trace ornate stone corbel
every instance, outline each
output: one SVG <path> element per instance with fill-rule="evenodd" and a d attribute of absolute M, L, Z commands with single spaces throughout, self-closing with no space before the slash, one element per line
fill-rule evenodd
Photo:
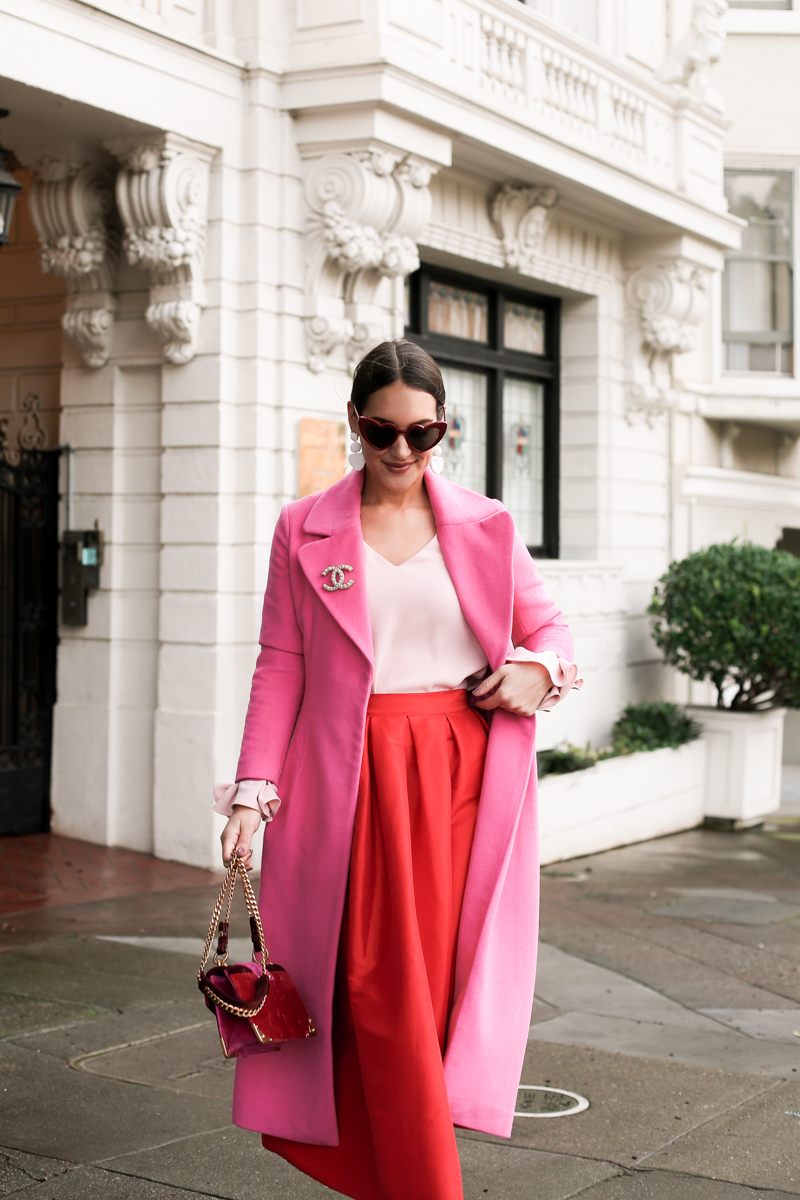
<path fill-rule="evenodd" d="M 203 273 L 206 233 L 209 165 L 214 150 L 166 133 L 152 142 L 118 138 L 106 144 L 123 164 L 116 181 L 117 204 L 124 227 L 123 249 L 129 262 L 146 270 L 151 279 L 150 302 L 144 316 L 164 347 L 165 358 L 178 365 L 190 361 L 196 351 L 200 316 L 204 301 Z"/>
<path fill-rule="evenodd" d="M 384 323 L 376 322 L 358 322 L 353 325 L 352 333 L 347 342 L 346 348 L 349 368 L 352 372 L 360 360 L 371 348 L 391 336 L 391 331 Z"/>
<path fill-rule="evenodd" d="M 728 7 L 728 0 L 694 0 L 690 29 L 686 36 L 674 45 L 658 73 L 659 79 L 663 82 L 687 88 L 707 105 L 721 111 L 723 107 L 723 97 L 712 85 L 710 75 L 711 68 L 721 57 L 724 47 L 726 33 L 724 20 Z"/>
<path fill-rule="evenodd" d="M 692 263 L 676 260 L 671 262 L 638 267 L 629 274 L 626 286 L 627 313 L 626 322 L 627 358 L 630 373 L 626 389 L 627 418 L 630 422 L 640 414 L 651 426 L 676 404 L 677 394 L 673 378 L 674 356 L 693 350 L 696 343 L 698 328 L 706 312 L 708 300 L 707 273 Z"/>
<path fill-rule="evenodd" d="M 353 323 L 347 318 L 316 315 L 306 318 L 306 330 L 309 359 L 308 364 L 311 371 L 318 373 L 325 368 L 328 356 L 336 346 L 348 343 L 354 332 Z"/>
<path fill-rule="evenodd" d="M 507 181 L 492 201 L 491 218 L 501 240 L 506 265 L 527 274 L 533 271 L 535 257 L 543 252 L 545 240 L 552 210 L 558 199 L 557 191 L 552 187 L 517 186 Z"/>
<path fill-rule="evenodd" d="M 76 343 L 87 366 L 99 369 L 108 360 L 116 303 L 113 293 L 113 283 L 119 252 L 119 236 L 114 209 L 112 179 L 100 169 L 78 162 L 44 159 L 37 165 L 37 178 L 30 195 L 31 216 L 39 238 L 42 270 L 64 277 L 68 291 L 67 309 L 62 318 L 63 329 Z"/>
<path fill-rule="evenodd" d="M 310 212 L 308 229 L 306 267 L 306 325 L 310 370 L 322 371 L 331 352 L 339 345 L 344 345 L 351 365 L 373 343 L 391 334 L 392 314 L 379 301 L 378 293 L 383 281 L 410 274 L 419 267 L 417 240 L 429 219 L 431 203 L 429 184 L 434 168 L 424 160 L 381 149 L 330 155 L 313 162 L 307 175 L 305 193 Z"/>

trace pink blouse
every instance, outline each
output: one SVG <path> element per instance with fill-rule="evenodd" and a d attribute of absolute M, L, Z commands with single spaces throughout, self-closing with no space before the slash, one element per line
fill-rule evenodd
<path fill-rule="evenodd" d="M 373 693 L 414 693 L 475 687 L 488 667 L 487 657 L 464 617 L 436 535 L 424 548 L 400 565 L 393 565 L 365 542 L 366 582 L 373 643 Z M 214 810 L 229 817 L 234 803 L 260 810 L 265 820 L 271 821 L 281 803 L 273 784 L 263 780 L 244 780 L 236 784 L 221 784 L 214 786 Z M 553 651 L 534 653 L 522 647 L 509 646 L 506 662 L 535 662 L 547 667 L 552 685 L 539 706 L 539 711 L 549 710 L 572 689 L 583 686 L 575 665 L 559 659 Z"/>

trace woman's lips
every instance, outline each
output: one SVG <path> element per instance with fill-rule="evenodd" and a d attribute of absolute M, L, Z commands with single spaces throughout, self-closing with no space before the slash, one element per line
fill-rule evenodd
<path fill-rule="evenodd" d="M 412 462 L 400 463 L 394 463 L 384 460 L 384 464 L 391 472 L 399 474 L 400 473 L 404 473 L 410 469 L 414 465 Z"/>

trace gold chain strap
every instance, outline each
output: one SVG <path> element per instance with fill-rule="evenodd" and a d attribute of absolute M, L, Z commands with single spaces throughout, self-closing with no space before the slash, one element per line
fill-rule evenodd
<path fill-rule="evenodd" d="M 227 897 L 226 921 L 229 921 L 233 896 L 237 877 L 241 876 L 245 900 L 249 915 L 255 922 L 259 940 L 259 947 L 253 950 L 252 961 L 257 962 L 256 953 L 261 953 L 261 965 L 265 968 L 268 961 L 268 952 L 266 946 L 259 908 L 242 858 L 234 851 L 231 856 L 230 865 L 214 908 L 204 949 L 198 980 L 204 993 L 210 995 L 203 985 L 202 976 L 214 939 L 217 934 L 221 912 Z M 215 993 L 211 997 L 216 1005 L 232 1015 L 250 1017 L 257 1015 L 266 1000 L 266 996 L 258 1009 L 250 1011 L 226 1002 Z M 215 952 L 213 961 L 217 965 L 225 965 L 228 955 L 227 949 L 220 963 Z"/>

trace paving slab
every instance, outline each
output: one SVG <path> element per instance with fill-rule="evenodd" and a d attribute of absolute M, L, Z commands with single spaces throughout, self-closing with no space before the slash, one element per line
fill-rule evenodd
<path fill-rule="evenodd" d="M 118 1011 L 97 1010 L 93 1016 L 24 1030 L 0 1040 L 58 1058 L 68 1063 L 78 1057 L 157 1035 L 183 1029 L 212 1019 L 198 991 L 190 999 L 133 1004 Z"/>
<path fill-rule="evenodd" d="M 21 1192 L 21 1200 L 196 1200 L 197 1192 L 167 1186 L 147 1180 L 113 1173 L 103 1169 L 89 1166 L 80 1166 L 48 1182 L 34 1184 Z M 209 1200 L 220 1200 L 212 1194 L 205 1193 Z"/>
<path fill-rule="evenodd" d="M 67 1162 L 24 1153 L 10 1148 L 0 1146 L 0 1196 L 12 1195 L 30 1187 L 35 1183 L 50 1181 L 67 1170 L 68 1166 Z"/>
<path fill-rule="evenodd" d="M 29 1153 L 79 1162 L 91 1162 L 130 1150 L 156 1145 L 192 1133 L 228 1127 L 230 1120 L 229 1101 L 124 1083 L 74 1070 L 55 1057 L 7 1042 L 0 1045 L 0 1077 L 3 1081 L 0 1093 L 0 1126 L 4 1143 Z"/>
<path fill-rule="evenodd" d="M 654 915 L 677 919 L 738 925 L 753 925 L 758 926 L 776 924 L 800 916 L 800 903 L 785 903 L 778 900 L 776 896 L 737 888 L 672 888 L 666 890 L 676 898 L 668 900 L 666 904 L 647 906 L 646 910 Z"/>
<path fill-rule="evenodd" d="M 587 1186 L 621 1173 L 616 1164 L 585 1159 L 563 1154 L 554 1154 L 458 1138 L 465 1200 L 532 1200 L 563 1200 L 584 1193 Z"/>
<path fill-rule="evenodd" d="M 235 1060 L 222 1056 L 215 1020 L 211 1017 L 198 1025 L 166 1034 L 155 1034 L 132 1045 L 100 1051 L 78 1059 L 76 1065 L 86 1073 L 174 1092 L 220 1099 L 232 1105 Z"/>
<path fill-rule="evenodd" d="M 757 1075 L 783 1077 L 794 1072 L 800 1073 L 800 1044 L 796 1047 L 747 1037 L 735 1031 L 712 1033 L 691 1029 L 679 1029 L 641 1020 L 633 1020 L 573 1012 L 530 1027 L 529 1038 L 530 1042 L 554 1042 L 564 1045 L 593 1047 L 597 1049 L 637 1057 L 666 1059 L 688 1064 Z"/>
<path fill-rule="evenodd" d="M 780 1083 L 697 1128 L 687 1132 L 674 1143 L 651 1155 L 647 1164 L 657 1168 L 746 1183 L 752 1187 L 781 1189 L 792 1194 L 800 1194 L 800 1116 L 800 1083 Z"/>
<path fill-rule="evenodd" d="M 280 1197 L 289 1200 L 321 1200 L 338 1194 L 299 1172 L 279 1156 L 264 1150 L 258 1134 L 228 1125 L 227 1129 L 173 1141 L 164 1145 L 116 1157 L 103 1165 L 116 1172 L 125 1173 L 229 1200 L 263 1200 L 267 1197 Z"/>
<path fill-rule="evenodd" d="M 232 1200 L 262 1200 L 266 1196 L 285 1197 L 289 1200 L 320 1200 L 337 1194 L 300 1173 L 278 1156 L 263 1150 L 258 1135 L 234 1128 L 227 1133 L 181 1140 L 166 1146 L 121 1157 L 105 1165 L 117 1172 L 124 1172 Z M 621 1171 L 617 1164 L 458 1138 L 464 1185 L 465 1200 L 483 1200 L 484 1195 L 502 1200 L 515 1200 L 535 1194 L 537 1200 L 566 1200 L 591 1184 Z"/>
<path fill-rule="evenodd" d="M 556 1009 L 640 1021 L 717 1035 L 721 1032 L 718 1023 L 638 982 L 569 954 L 546 943 L 540 943 L 537 970 L 536 991 L 539 999 Z"/>
<path fill-rule="evenodd" d="M 28 995 L 16 995 L 0 991 L 0 1039 L 29 1030 L 75 1022 L 94 1017 L 98 1010 L 85 1004 L 45 999 Z"/>
<path fill-rule="evenodd" d="M 753 1038 L 785 1043 L 793 1047 L 800 1046 L 800 1008 L 794 1007 L 790 1009 L 710 1009 L 704 1010 L 705 1015 Z"/>
<path fill-rule="evenodd" d="M 579 1114 L 547 1119 L 516 1117 L 510 1141 L 459 1129 L 460 1137 L 528 1148 L 633 1166 L 641 1159 L 671 1144 L 677 1137 L 729 1112 L 732 1108 L 776 1087 L 774 1080 L 727 1073 L 675 1063 L 641 1059 L 579 1048 L 530 1043 L 522 1072 L 522 1083 L 547 1085 L 578 1093 L 591 1101 L 589 1109 Z M 769 1139 L 759 1152 L 766 1156 L 771 1152 Z"/>
<path fill-rule="evenodd" d="M 132 936 L 98 935 L 97 940 L 133 946 L 144 949 L 170 953 L 190 955 L 199 964 L 205 945 L 205 938 L 173 936 Z M 251 937 L 229 937 L 229 953 L 230 961 L 250 960 L 253 948 Z"/>
<path fill-rule="evenodd" d="M 22 954 L 9 952 L 0 955 L 0 990 L 11 995 L 73 1003 L 80 1006 L 115 1009 L 132 1003 L 147 1001 L 158 1002 L 189 995 L 196 986 L 190 964 L 184 956 L 152 953 L 142 949 L 98 942 L 93 939 L 65 939 L 41 943 Z"/>
<path fill-rule="evenodd" d="M 678 1175 L 670 1172 L 655 1171 L 648 1173 L 638 1172 L 628 1173 L 580 1192 L 580 1200 L 785 1200 L 787 1193 L 772 1190 L 756 1189 L 741 1185 L 704 1178 Z"/>
<path fill-rule="evenodd" d="M 205 939 L 211 914 L 219 892 L 220 882 L 206 887 L 173 890 L 156 894 L 137 894 L 135 899 L 113 897 L 14 914 L 0 919 L 0 950 L 64 935 L 94 936 L 103 934 L 118 935 L 186 936 Z M 238 905 L 231 918 L 231 932 L 236 936 L 247 936 L 249 928 L 244 907 L 240 911 Z M 257 879 L 252 883 L 257 891 Z"/>

